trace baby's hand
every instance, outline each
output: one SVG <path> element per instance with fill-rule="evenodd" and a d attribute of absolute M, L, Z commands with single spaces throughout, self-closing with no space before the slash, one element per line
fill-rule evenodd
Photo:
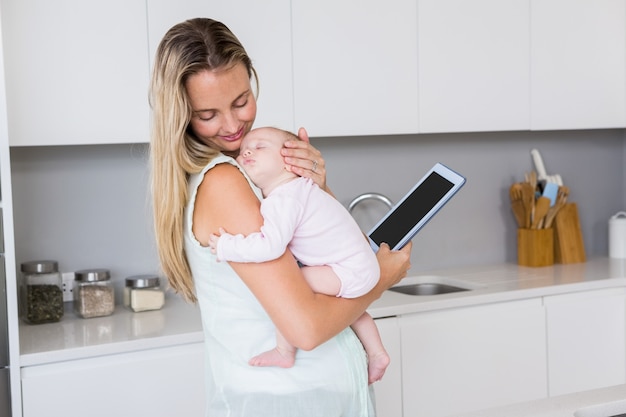
<path fill-rule="evenodd" d="M 209 237 L 209 246 L 212 254 L 217 254 L 217 246 L 220 236 L 212 233 Z M 220 227 L 219 230 L 220 235 L 226 232 L 224 229 Z"/>

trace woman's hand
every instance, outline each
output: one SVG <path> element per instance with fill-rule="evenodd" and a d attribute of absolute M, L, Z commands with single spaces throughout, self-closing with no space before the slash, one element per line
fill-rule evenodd
<path fill-rule="evenodd" d="M 308 134 L 304 128 L 299 128 L 298 135 L 301 141 L 294 140 L 285 142 L 284 147 L 280 150 L 288 169 L 297 175 L 303 177 L 310 178 L 322 189 L 328 191 L 326 184 L 326 171 L 325 162 L 320 152 L 311 145 L 309 139 Z"/>
<path fill-rule="evenodd" d="M 379 285 L 382 290 L 385 290 L 396 284 L 407 275 L 407 273 L 411 266 L 410 259 L 412 244 L 412 242 L 410 242 L 399 251 L 391 251 L 389 245 L 385 243 L 381 244 L 379 249 L 376 255 L 378 260 L 381 271 Z"/>

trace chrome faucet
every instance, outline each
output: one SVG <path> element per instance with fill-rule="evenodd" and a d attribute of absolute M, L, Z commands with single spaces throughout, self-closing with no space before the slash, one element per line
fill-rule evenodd
<path fill-rule="evenodd" d="M 377 200 L 384 203 L 386 205 L 391 209 L 393 205 L 392 201 L 387 197 L 381 194 L 377 193 L 364 193 L 354 198 L 349 204 L 348 209 L 350 214 L 356 206 L 360 203 L 366 200 Z"/>

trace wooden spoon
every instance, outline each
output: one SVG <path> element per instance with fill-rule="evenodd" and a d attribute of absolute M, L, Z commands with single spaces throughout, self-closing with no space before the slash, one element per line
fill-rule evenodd
<path fill-rule="evenodd" d="M 521 183 L 523 198 L 523 203 L 525 211 L 525 218 L 524 227 L 527 229 L 531 227 L 531 221 L 533 217 L 535 196 L 535 191 L 531 184 L 527 182 Z"/>
<path fill-rule="evenodd" d="M 531 229 L 536 229 L 540 228 L 541 222 L 543 221 L 549 210 L 551 201 L 548 197 L 541 196 L 537 200 L 535 204 L 535 208 L 532 222 Z"/>
<path fill-rule="evenodd" d="M 549 209 L 545 219 L 543 228 L 550 228 L 552 225 L 552 223 L 558 212 L 567 202 L 567 198 L 568 190 L 563 190 L 563 192 L 559 191 L 557 197 L 555 204 Z M 559 187 L 560 191 L 563 186 Z"/>
<path fill-rule="evenodd" d="M 513 183 L 510 188 L 510 195 L 512 210 L 516 221 L 519 228 L 525 227 L 526 214 L 523 199 L 522 186 L 518 183 Z"/>

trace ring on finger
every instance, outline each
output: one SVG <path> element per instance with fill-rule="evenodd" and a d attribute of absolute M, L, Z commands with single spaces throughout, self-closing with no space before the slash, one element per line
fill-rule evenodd
<path fill-rule="evenodd" d="M 316 172 L 317 166 L 318 166 L 318 162 L 316 160 L 312 160 L 313 165 L 312 167 L 312 171 L 315 172 Z"/>

